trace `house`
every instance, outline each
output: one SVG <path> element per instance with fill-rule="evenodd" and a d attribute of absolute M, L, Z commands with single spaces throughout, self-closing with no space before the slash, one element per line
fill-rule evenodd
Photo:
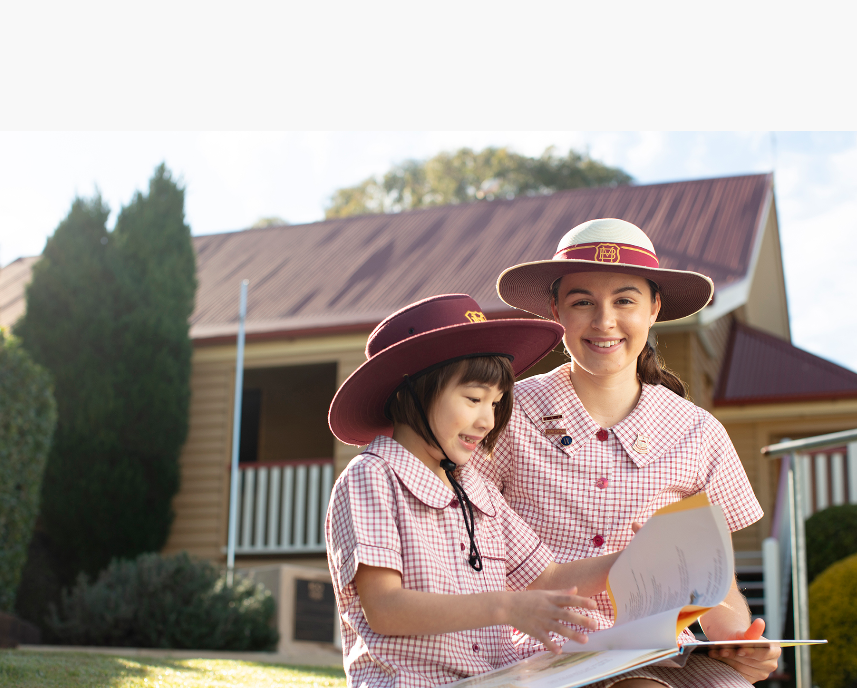
<path fill-rule="evenodd" d="M 496 278 L 507 266 L 551 256 L 560 237 L 573 226 L 596 217 L 618 217 L 642 226 L 656 246 L 662 267 L 694 270 L 711 276 L 716 287 L 714 302 L 692 317 L 654 326 L 658 352 L 689 386 L 693 401 L 713 412 L 728 429 L 767 517 L 735 535 L 736 552 L 757 553 L 770 530 L 778 477 L 778 461 L 762 458 L 760 447 L 777 441 L 857 427 L 857 374 L 792 346 L 772 174 L 760 174 L 662 184 L 573 190 L 549 195 L 424 209 L 393 215 L 372 215 L 195 237 L 199 287 L 190 330 L 194 345 L 189 435 L 181 456 L 182 486 L 174 501 L 175 519 L 165 552 L 183 551 L 221 563 L 226 554 L 239 284 L 249 279 L 240 453 L 241 465 L 237 566 L 251 567 L 282 562 L 324 569 L 323 517 L 332 482 L 359 449 L 335 441 L 326 424 L 329 403 L 339 385 L 363 362 L 367 335 L 389 313 L 415 300 L 437 293 L 464 292 L 476 298 L 489 318 L 530 317 L 505 305 L 495 293 Z M 33 259 L 22 259 L 0 272 L 0 323 L 21 315 L 23 290 Z M 544 372 L 564 360 L 557 350 L 532 372 Z"/>

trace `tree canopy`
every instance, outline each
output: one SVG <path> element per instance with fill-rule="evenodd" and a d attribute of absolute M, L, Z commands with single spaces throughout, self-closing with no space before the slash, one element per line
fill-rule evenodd
<path fill-rule="evenodd" d="M 509 199 L 521 195 L 549 194 L 559 190 L 588 187 L 625 185 L 633 181 L 632 177 L 620 169 L 607 166 L 571 149 L 566 156 L 557 154 L 555 147 L 548 147 L 539 158 L 526 157 L 504 148 L 489 147 L 477 152 L 465 147 L 452 153 L 443 152 L 427 160 L 407 160 L 394 166 L 382 177 L 370 177 L 356 186 L 339 189 L 331 197 L 324 216 L 328 219 L 370 213 L 393 213 L 419 208 L 502 198 Z"/>

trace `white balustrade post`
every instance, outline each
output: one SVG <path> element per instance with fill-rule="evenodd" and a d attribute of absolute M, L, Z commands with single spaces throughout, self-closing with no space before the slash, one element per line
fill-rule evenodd
<path fill-rule="evenodd" d="M 800 510 L 799 513 L 803 521 L 813 514 L 812 474 L 810 468 L 810 456 L 802 454 L 794 454 L 794 458 L 796 489 L 800 491 Z"/>
<path fill-rule="evenodd" d="M 253 507 L 255 487 L 255 481 L 256 471 L 252 468 L 245 468 L 242 472 L 244 477 L 242 515 L 242 520 L 241 539 L 239 543 L 239 547 L 249 548 L 252 543 Z"/>
<path fill-rule="evenodd" d="M 766 637 L 781 638 L 783 627 L 781 616 L 781 593 L 779 544 L 776 538 L 770 537 L 763 540 L 762 556 L 763 564 L 764 602 L 766 629 Z"/>
<path fill-rule="evenodd" d="M 306 542 L 305 537 L 306 501 L 306 487 L 307 467 L 304 465 L 297 467 L 296 472 L 295 504 L 294 513 L 294 544 L 296 548 L 302 548 Z"/>
<path fill-rule="evenodd" d="M 848 474 L 848 499 L 849 503 L 857 503 L 857 442 L 852 442 L 848 444 L 847 452 Z"/>
<path fill-rule="evenodd" d="M 265 519 L 267 514 L 268 472 L 268 467 L 261 467 L 257 469 L 257 484 L 255 510 L 255 528 L 254 547 L 257 549 L 263 549 L 265 540 Z"/>
<path fill-rule="evenodd" d="M 294 467 L 286 466 L 283 472 L 283 503 L 281 521 L 281 534 L 282 546 L 284 550 L 291 550 L 294 542 L 293 527 L 294 499 Z"/>
<path fill-rule="evenodd" d="M 306 544 L 309 546 L 317 546 L 319 542 L 319 509 L 320 497 L 319 493 L 320 483 L 320 465 L 314 464 L 309 467 L 309 480 L 307 514 L 307 540 Z"/>
<path fill-rule="evenodd" d="M 279 541 L 279 513 L 281 501 L 280 497 L 281 479 L 282 469 L 279 467 L 273 467 L 270 472 L 270 482 L 271 486 L 268 515 L 267 549 L 275 549 Z"/>
<path fill-rule="evenodd" d="M 832 497 L 832 505 L 843 505 L 845 502 L 845 458 L 843 454 L 838 452 L 830 455 L 831 469 Z"/>
<path fill-rule="evenodd" d="M 828 492 L 828 460 L 826 454 L 816 454 L 814 457 L 814 466 L 815 470 L 814 474 L 816 503 L 815 511 L 820 511 L 829 507 Z"/>
<path fill-rule="evenodd" d="M 332 490 L 333 480 L 333 463 L 323 465 L 322 477 L 321 498 L 321 510 L 322 518 L 326 520 L 326 515 Z M 322 527 L 321 544 L 326 545 L 326 539 L 324 531 L 324 527 Z"/>

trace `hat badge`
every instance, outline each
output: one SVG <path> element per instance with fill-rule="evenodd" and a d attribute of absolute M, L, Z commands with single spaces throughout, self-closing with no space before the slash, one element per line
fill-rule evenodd
<path fill-rule="evenodd" d="M 619 245 L 611 243 L 600 243 L 596 248 L 594 260 L 599 262 L 616 263 L 620 261 Z"/>
<path fill-rule="evenodd" d="M 468 311 L 464 314 L 467 319 L 470 323 L 486 322 L 487 320 L 486 316 L 482 312 L 478 311 Z"/>

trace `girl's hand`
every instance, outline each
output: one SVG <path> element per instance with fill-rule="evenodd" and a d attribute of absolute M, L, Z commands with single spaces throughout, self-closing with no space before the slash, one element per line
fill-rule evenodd
<path fill-rule="evenodd" d="M 541 641 L 549 651 L 559 654 L 562 648 L 551 639 L 551 633 L 566 637 L 580 643 L 587 643 L 587 634 L 573 630 L 564 624 L 575 624 L 594 631 L 596 627 L 595 621 L 584 615 L 573 611 L 567 607 L 575 607 L 594 610 L 597 606 L 594 600 L 576 595 L 577 587 L 564 591 L 529 590 L 523 592 L 507 593 L 508 607 L 506 611 L 507 623 L 517 629 Z"/>
<path fill-rule="evenodd" d="M 766 647 L 746 647 L 726 648 L 709 651 L 709 656 L 728 664 L 741 674 L 751 683 L 766 679 L 777 667 L 777 661 L 781 653 L 780 645 L 773 644 Z M 743 640 L 766 640 L 761 636 L 765 626 L 764 620 L 756 619 L 745 632 L 736 632 L 733 637 L 726 639 Z"/>

